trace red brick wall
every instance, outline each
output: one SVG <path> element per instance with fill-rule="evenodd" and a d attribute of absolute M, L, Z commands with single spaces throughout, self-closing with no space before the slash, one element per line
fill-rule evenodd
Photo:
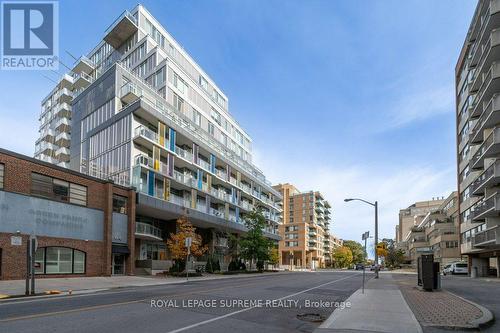
<path fill-rule="evenodd" d="M 104 220 L 103 241 L 88 241 L 62 238 L 44 237 L 38 237 L 39 247 L 52 246 L 60 246 L 74 248 L 86 253 L 86 276 L 111 275 L 112 253 L 112 195 L 116 194 L 129 198 L 127 212 L 129 216 L 129 249 L 131 253 L 127 262 L 127 274 L 133 274 L 135 263 L 134 257 L 135 209 L 135 191 L 121 186 L 117 186 L 107 181 L 100 180 L 69 170 L 61 168 L 0 149 L 0 164 L 4 164 L 4 191 L 20 193 L 27 195 L 31 195 L 31 173 L 35 172 L 87 187 L 87 207 L 102 210 L 104 214 Z M 0 232 L 0 247 L 2 251 L 0 279 L 20 279 L 25 278 L 26 270 L 26 242 L 29 236 L 23 235 L 23 246 L 11 246 L 10 234 Z M 62 275 L 65 277 L 80 276 L 76 275 Z M 57 275 L 46 275 L 46 277 L 57 277 Z"/>
<path fill-rule="evenodd" d="M 38 247 L 57 246 L 73 248 L 82 251 L 86 253 L 86 274 L 57 275 L 53 274 L 45 275 L 36 275 L 37 277 L 82 276 L 94 276 L 107 275 L 103 270 L 102 259 L 105 253 L 104 243 L 99 241 L 88 241 L 38 236 Z M 16 234 L 0 233 L 0 247 L 2 250 L 1 270 L 0 279 L 24 279 L 26 276 L 26 261 L 27 243 L 29 239 L 29 235 L 21 235 L 22 239 L 22 246 L 11 246 L 11 236 Z"/>

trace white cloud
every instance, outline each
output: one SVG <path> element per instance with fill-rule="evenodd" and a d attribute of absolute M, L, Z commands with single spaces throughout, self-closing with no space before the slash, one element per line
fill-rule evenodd
<path fill-rule="evenodd" d="M 300 191 L 317 190 L 322 192 L 332 205 L 332 221 L 329 229 L 341 238 L 361 241 L 361 234 L 369 229 L 372 236 L 374 232 L 374 213 L 373 208 L 360 202 L 344 203 L 345 198 L 356 197 L 371 201 L 379 200 L 379 238 L 387 237 L 394 238 L 399 209 L 407 207 L 416 201 L 430 199 L 434 197 L 449 195 L 454 189 L 455 169 L 438 170 L 426 165 L 397 166 L 361 164 L 337 166 L 333 167 L 325 164 L 322 160 L 309 155 L 307 159 L 291 161 L 266 148 L 265 157 L 258 151 L 254 152 L 256 163 L 273 183 L 293 183 Z"/>
<path fill-rule="evenodd" d="M 452 86 L 446 85 L 441 85 L 412 93 L 404 94 L 402 96 L 394 105 L 389 108 L 387 115 L 390 119 L 384 123 L 386 123 L 385 129 L 398 128 L 413 122 L 425 120 L 440 114 L 452 112 L 454 109 L 454 90 Z"/>

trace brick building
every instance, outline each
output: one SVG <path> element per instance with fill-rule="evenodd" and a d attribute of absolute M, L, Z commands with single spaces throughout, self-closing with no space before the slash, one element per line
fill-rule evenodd
<path fill-rule="evenodd" d="M 35 235 L 39 243 L 35 261 L 36 273 L 40 277 L 83 276 L 104 276 L 114 274 L 134 274 L 135 203 L 136 197 L 134 190 L 76 172 L 9 151 L 0 148 L 0 279 L 23 279 L 26 274 L 26 262 L 27 242 L 31 234 Z"/>

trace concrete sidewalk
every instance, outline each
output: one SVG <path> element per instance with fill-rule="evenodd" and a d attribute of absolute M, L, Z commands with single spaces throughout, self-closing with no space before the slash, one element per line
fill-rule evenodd
<path fill-rule="evenodd" d="M 66 295 L 70 289 L 73 294 L 92 292 L 116 288 L 160 285 L 182 283 L 186 283 L 186 278 L 182 277 L 164 277 L 142 276 L 113 276 L 109 277 L 83 277 L 61 278 L 44 278 L 36 279 L 36 294 L 51 290 L 57 290 Z M 25 289 L 25 280 L 6 280 L 0 282 L 0 295 L 11 296 L 15 296 L 24 295 Z M 188 281 L 201 281 L 234 278 L 256 277 L 270 275 L 289 274 L 286 272 L 274 272 L 270 273 L 239 274 L 231 275 L 221 275 L 213 274 L 200 277 L 190 277 Z"/>
<path fill-rule="evenodd" d="M 371 279 L 366 283 L 364 295 L 360 288 L 345 301 L 351 303 L 351 308 L 337 309 L 333 313 L 319 328 L 314 331 L 316 333 L 339 332 L 343 331 L 354 332 L 390 332 L 421 333 L 422 329 L 420 325 L 410 309 L 396 283 L 390 274 L 380 274 L 380 279 Z"/>

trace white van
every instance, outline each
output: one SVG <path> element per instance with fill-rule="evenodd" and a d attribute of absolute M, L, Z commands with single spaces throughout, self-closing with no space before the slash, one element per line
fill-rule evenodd
<path fill-rule="evenodd" d="M 456 263 L 447 264 L 444 268 L 443 271 L 443 275 L 450 274 L 468 274 L 468 267 L 467 263 L 458 262 Z"/>

